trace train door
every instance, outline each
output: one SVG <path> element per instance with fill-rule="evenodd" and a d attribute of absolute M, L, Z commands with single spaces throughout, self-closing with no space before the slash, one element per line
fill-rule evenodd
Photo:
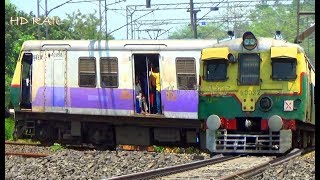
<path fill-rule="evenodd" d="M 55 50 L 53 51 L 46 51 L 45 56 L 46 56 L 45 77 L 45 89 L 44 87 L 45 95 L 45 108 L 47 112 L 66 112 L 67 104 L 67 94 L 68 90 L 67 85 L 67 51 L 65 50 Z"/>
<path fill-rule="evenodd" d="M 133 70 L 134 94 L 134 101 L 135 113 L 140 114 L 140 113 L 147 114 L 162 114 L 161 101 L 160 93 L 161 89 L 160 84 L 160 79 L 159 54 L 133 54 L 134 64 Z M 158 96 L 158 101 L 160 109 L 158 112 L 157 105 L 157 89 L 159 92 Z"/>
<path fill-rule="evenodd" d="M 21 66 L 21 88 L 20 107 L 22 109 L 31 109 L 32 106 L 31 105 L 32 100 L 31 96 L 32 88 L 32 65 L 33 57 L 32 53 L 24 53 L 23 56 Z"/>

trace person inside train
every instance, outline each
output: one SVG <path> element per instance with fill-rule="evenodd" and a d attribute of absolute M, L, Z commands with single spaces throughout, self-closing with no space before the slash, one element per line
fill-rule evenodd
<path fill-rule="evenodd" d="M 142 72 L 140 78 L 141 86 L 142 90 L 142 94 L 143 100 L 146 104 L 146 107 L 142 106 L 144 107 L 144 110 L 147 114 L 148 110 L 148 105 L 149 107 L 148 100 L 149 102 L 148 97 L 148 85 L 147 72 Z"/>
<path fill-rule="evenodd" d="M 159 67 L 156 67 L 152 68 L 152 71 L 151 76 L 154 78 L 155 82 L 154 81 L 156 92 L 155 91 L 156 96 L 156 114 L 161 114 L 161 102 L 160 85 L 160 78 Z"/>
<path fill-rule="evenodd" d="M 136 112 L 139 113 L 146 113 L 143 111 L 148 111 L 148 109 L 145 96 L 142 95 L 142 92 L 139 78 L 138 77 L 137 75 L 136 78 L 135 92 L 136 100 Z"/>
<path fill-rule="evenodd" d="M 150 68 L 151 72 L 149 74 L 149 91 L 150 89 L 149 93 L 150 105 L 150 110 L 152 114 L 156 113 L 155 110 L 155 101 L 156 85 L 156 81 L 155 77 L 151 74 L 152 72 L 153 65 L 151 64 L 150 63 Z"/>

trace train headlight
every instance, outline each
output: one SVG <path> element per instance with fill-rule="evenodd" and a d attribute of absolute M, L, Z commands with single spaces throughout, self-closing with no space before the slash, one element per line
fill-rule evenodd
<path fill-rule="evenodd" d="M 253 34 L 252 32 L 245 32 L 243 35 L 243 41 L 242 43 L 244 48 L 248 50 L 253 50 L 257 45 L 257 40 Z"/>
<path fill-rule="evenodd" d="M 294 109 L 298 109 L 299 108 L 301 103 L 301 99 L 297 99 L 295 100 L 294 101 Z"/>
<path fill-rule="evenodd" d="M 235 56 L 233 54 L 229 53 L 228 56 L 228 61 L 232 63 L 235 63 L 237 61 Z"/>
<path fill-rule="evenodd" d="M 265 97 L 261 98 L 259 103 L 260 107 L 263 111 L 269 111 L 271 109 L 272 105 L 272 101 L 270 97 Z"/>
<path fill-rule="evenodd" d="M 220 125 L 221 125 L 221 121 L 219 117 L 220 116 L 214 115 L 210 115 L 207 119 L 207 123 L 206 121 L 207 126 L 209 129 L 214 131 L 218 129 L 219 129 Z"/>
<path fill-rule="evenodd" d="M 268 121 L 268 125 L 270 130 L 273 131 L 280 131 L 283 125 L 283 122 L 281 117 L 277 115 L 274 115 L 270 117 Z"/>

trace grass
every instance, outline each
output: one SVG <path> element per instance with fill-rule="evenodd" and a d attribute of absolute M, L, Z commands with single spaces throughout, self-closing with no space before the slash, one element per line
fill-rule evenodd
<path fill-rule="evenodd" d="M 14 125 L 14 120 L 11 118 L 6 118 L 5 121 L 5 140 L 11 140 L 13 139 Z"/>
<path fill-rule="evenodd" d="M 172 147 L 156 146 L 154 144 L 153 148 L 154 147 L 155 152 L 161 153 L 166 152 L 164 153 L 169 153 L 186 154 L 200 154 L 201 152 L 202 151 L 197 148 L 193 147 L 184 148 L 176 147 Z"/>
<path fill-rule="evenodd" d="M 64 149 L 64 147 L 58 143 L 54 143 L 50 148 L 52 152 L 56 152 L 60 150 Z"/>

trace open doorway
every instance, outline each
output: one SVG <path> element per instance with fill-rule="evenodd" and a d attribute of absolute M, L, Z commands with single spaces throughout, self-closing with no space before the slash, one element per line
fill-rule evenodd
<path fill-rule="evenodd" d="M 136 113 L 141 114 L 139 113 L 146 114 L 162 114 L 160 80 L 159 56 L 159 54 L 134 54 L 134 74 L 135 90 L 135 107 Z"/>
<path fill-rule="evenodd" d="M 23 55 L 21 69 L 21 92 L 20 103 L 20 107 L 26 109 L 31 109 L 31 105 L 32 99 L 31 100 L 32 84 L 32 65 L 33 55 L 30 53 L 24 53 Z"/>

